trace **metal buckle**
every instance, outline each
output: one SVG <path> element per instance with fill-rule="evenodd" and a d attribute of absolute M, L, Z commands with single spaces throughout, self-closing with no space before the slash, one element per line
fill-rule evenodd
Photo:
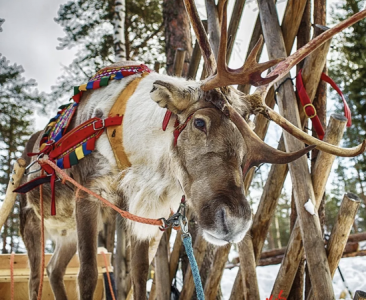
<path fill-rule="evenodd" d="M 170 227 L 177 227 L 182 226 L 182 223 L 184 227 L 185 228 L 181 227 L 181 228 L 184 234 L 187 235 L 188 233 L 188 222 L 186 217 L 185 202 L 185 196 L 182 196 L 182 200 L 176 213 L 175 213 L 167 219 L 163 218 L 158 219 L 161 220 L 163 224 L 158 228 L 162 231 L 164 231 Z"/>
<path fill-rule="evenodd" d="M 28 172 L 27 171 L 36 163 L 38 163 L 38 160 L 44 156 L 44 153 L 42 153 L 38 155 L 38 157 L 25 168 L 25 171 L 23 176 L 27 176 L 31 174 L 36 173 L 42 170 L 42 168 L 40 168 L 36 170 Z"/>
<path fill-rule="evenodd" d="M 104 128 L 105 126 L 105 120 L 103 119 L 101 119 L 102 123 L 102 126 L 100 128 L 96 128 L 95 126 L 96 122 L 100 121 L 98 120 L 97 120 L 92 123 L 93 125 L 94 132 L 95 131 L 100 130 Z"/>
<path fill-rule="evenodd" d="M 303 109 L 306 116 L 311 119 L 315 117 L 317 114 L 317 112 L 313 104 L 307 104 L 303 106 Z M 306 108 L 308 107 L 312 107 L 314 111 L 314 114 L 310 116 L 308 114 L 307 116 Z"/>

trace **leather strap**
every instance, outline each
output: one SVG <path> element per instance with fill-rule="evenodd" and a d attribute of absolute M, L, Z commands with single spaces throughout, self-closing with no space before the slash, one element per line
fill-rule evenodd
<path fill-rule="evenodd" d="M 311 102 L 309 96 L 308 96 L 303 83 L 301 74 L 302 70 L 301 68 L 296 78 L 296 85 L 297 91 L 305 113 L 311 120 L 319 138 L 322 140 L 324 136 L 324 130 L 321 124 L 320 120 L 318 116 L 315 108 Z M 351 116 L 351 112 L 342 92 L 335 82 L 328 76 L 324 73 L 321 74 L 321 79 L 328 83 L 335 89 L 342 99 L 344 104 L 345 116 L 348 120 L 347 127 L 350 127 L 352 124 Z"/>
<path fill-rule="evenodd" d="M 113 118 L 109 117 L 105 119 L 95 118 L 90 119 L 72 130 L 63 137 L 57 142 L 54 144 L 53 149 L 49 152 L 49 156 L 51 160 L 56 158 L 63 153 L 64 153 L 69 149 L 73 147 L 92 135 L 95 134 L 101 135 L 105 127 L 115 126 L 122 123 L 122 116 L 117 116 Z"/>
<path fill-rule="evenodd" d="M 342 99 L 344 106 L 345 116 L 348 120 L 346 126 L 349 127 L 352 125 L 352 121 L 351 112 L 349 107 L 343 94 L 340 89 L 334 81 L 328 76 L 324 73 L 322 73 L 321 78 L 323 80 L 328 83 L 335 89 Z"/>
<path fill-rule="evenodd" d="M 325 133 L 315 108 L 312 103 L 307 93 L 303 83 L 301 74 L 302 70 L 301 68 L 296 78 L 296 86 L 298 94 L 298 95 L 303 106 L 304 112 L 307 117 L 311 119 L 314 128 L 320 140 L 323 140 L 324 136 Z"/>
<path fill-rule="evenodd" d="M 28 192 L 42 184 L 47 183 L 49 183 L 51 180 L 51 176 L 44 175 L 36 178 L 20 186 L 13 191 L 14 192 L 24 194 Z"/>
<path fill-rule="evenodd" d="M 119 125 L 111 126 L 107 128 L 107 135 L 111 146 L 119 169 L 123 170 L 131 166 L 127 156 L 124 150 L 123 143 L 123 124 L 122 121 Z M 135 79 L 130 83 L 127 86 L 121 93 L 118 97 L 111 109 L 109 113 L 109 117 L 120 117 L 122 118 L 125 113 L 126 107 L 128 100 L 136 90 L 137 86 L 143 78 L 150 73 L 143 73 L 141 76 Z"/>

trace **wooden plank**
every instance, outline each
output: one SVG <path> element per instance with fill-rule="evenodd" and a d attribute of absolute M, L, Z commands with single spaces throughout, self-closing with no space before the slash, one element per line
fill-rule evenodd
<path fill-rule="evenodd" d="M 28 256 L 25 254 L 15 254 L 14 263 L 14 270 L 21 269 L 28 269 L 29 264 L 28 261 Z M 0 270 L 9 270 L 10 264 L 10 260 L 11 254 L 1 254 L 0 257 Z M 71 269 L 75 268 L 79 268 L 79 262 L 77 254 L 75 254 L 69 263 L 67 268 Z M 105 265 L 104 259 L 101 253 L 100 252 L 97 256 L 97 263 L 98 267 L 104 267 Z M 113 270 L 113 268 L 111 264 L 111 253 L 106 253 L 107 260 L 108 264 L 108 268 L 109 270 Z M 52 256 L 53 255 L 48 253 L 46 254 L 45 255 L 45 265 L 47 265 L 50 260 Z"/>

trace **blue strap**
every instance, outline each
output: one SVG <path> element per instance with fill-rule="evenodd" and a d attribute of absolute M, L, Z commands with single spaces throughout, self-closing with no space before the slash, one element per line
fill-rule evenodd
<path fill-rule="evenodd" d="M 183 234 L 182 237 L 185 248 L 191 267 L 193 278 L 196 288 L 197 299 L 200 300 L 204 300 L 205 298 L 201 280 L 198 267 L 194 255 L 192 245 L 192 240 L 190 234 Z"/>

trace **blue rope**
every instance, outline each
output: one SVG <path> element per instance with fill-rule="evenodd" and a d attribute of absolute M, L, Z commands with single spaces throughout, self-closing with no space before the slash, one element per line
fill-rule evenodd
<path fill-rule="evenodd" d="M 199 271 L 196 260 L 195 259 L 192 246 L 192 240 L 190 234 L 184 234 L 183 232 L 182 238 L 185 248 L 191 267 L 193 278 L 196 288 L 197 299 L 200 300 L 204 300 L 205 298 L 200 276 Z"/>

